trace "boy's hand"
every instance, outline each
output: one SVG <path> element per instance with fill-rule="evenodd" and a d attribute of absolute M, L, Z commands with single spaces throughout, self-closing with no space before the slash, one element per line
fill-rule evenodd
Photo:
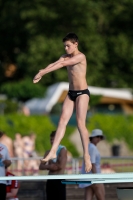
<path fill-rule="evenodd" d="M 40 74 L 40 70 L 38 74 L 37 73 L 33 80 L 33 83 L 36 83 L 40 81 L 42 77 L 41 72 Z"/>

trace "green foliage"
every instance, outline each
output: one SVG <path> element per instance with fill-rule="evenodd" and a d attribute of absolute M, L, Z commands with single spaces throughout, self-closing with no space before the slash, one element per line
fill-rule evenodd
<path fill-rule="evenodd" d="M 74 145 L 74 144 L 71 143 L 69 138 L 70 136 L 74 131 L 75 127 L 74 126 L 70 126 L 68 125 L 66 129 L 66 132 L 64 137 L 61 143 L 66 146 L 69 152 L 71 152 L 71 153 L 73 157 L 78 157 L 79 155 L 78 151 L 77 150 Z"/>
<path fill-rule="evenodd" d="M 133 73 L 133 48 L 131 44 L 133 43 L 133 30 L 130 28 L 133 23 L 133 19 L 132 15 L 133 11 L 133 1 L 128 0 L 116 1 L 109 0 L 108 2 L 101 0 L 97 1 L 87 0 L 73 0 L 69 5 L 67 0 L 62 1 L 58 0 L 53 1 L 41 0 L 28 1 L 24 0 L 20 3 L 16 0 L 12 1 L 8 0 L 1 0 L 0 3 L 1 16 L 0 21 L 1 32 L 0 43 L 0 51 L 1 69 L 0 84 L 2 85 L 6 82 L 16 82 L 16 84 L 21 80 L 27 82 L 25 77 L 33 78 L 39 69 L 46 67 L 50 63 L 58 59 L 64 52 L 64 48 L 62 42 L 62 38 L 69 32 L 74 31 L 79 37 L 79 49 L 86 55 L 88 63 L 87 81 L 89 85 L 96 85 L 104 87 L 133 87 L 133 83 L 131 74 Z M 46 87 L 54 82 L 68 81 L 66 69 L 64 68 L 46 75 L 40 82 Z M 38 92 L 33 92 L 25 97 L 25 94 L 14 92 L 17 98 L 24 100 L 33 96 L 37 96 Z M 11 70 L 8 64 L 14 64 L 16 68 L 14 72 L 9 76 L 6 74 Z M 11 94 L 9 86 L 3 86 L 6 91 Z M 35 90 L 30 88 L 30 93 Z M 67 5 L 65 9 L 63 5 Z"/>
<path fill-rule="evenodd" d="M 33 131 L 35 133 L 37 137 L 36 142 L 36 149 L 38 153 L 42 156 L 47 149 L 50 149 L 50 145 L 49 136 L 51 131 L 56 130 L 56 126 L 53 124 L 48 116 L 26 116 L 15 114 L 11 114 L 13 115 L 0 115 L 0 130 L 4 130 L 7 134 L 9 136 L 13 139 L 15 138 L 15 133 L 20 133 L 24 136 L 29 134 Z M 88 118 L 87 127 L 90 132 L 94 129 L 97 128 L 102 129 L 107 141 L 111 143 L 113 143 L 113 139 L 123 140 L 125 141 L 131 150 L 133 150 L 133 136 L 132 138 L 133 130 L 133 116 L 115 115 L 100 114 L 96 114 Z M 61 143 L 61 144 L 66 146 L 69 151 L 71 152 L 74 157 L 78 157 L 78 153 L 74 145 L 70 142 L 69 138 L 72 133 L 74 132 L 75 126 L 72 126 L 68 125 L 66 131 L 66 133 Z"/>
<path fill-rule="evenodd" d="M 102 130 L 106 137 L 107 141 L 112 142 L 115 138 L 119 140 L 124 140 L 131 149 L 133 150 L 133 136 L 132 138 L 133 132 L 133 116 L 115 115 L 100 114 L 96 114 L 89 118 L 89 122 L 88 122 L 87 126 L 89 130 L 90 131 L 91 131 L 96 128 L 98 128 Z"/>
<path fill-rule="evenodd" d="M 32 132 L 34 132 L 36 135 L 36 149 L 39 154 L 43 156 L 45 151 L 49 149 L 50 149 L 51 145 L 50 144 L 49 136 L 51 132 L 51 131 L 56 130 L 56 126 L 53 124 L 48 116 L 28 116 L 13 114 L 15 115 L 0 115 L 0 130 L 4 130 L 8 136 L 10 136 L 13 140 L 15 137 L 15 133 L 20 133 L 22 136 L 30 134 Z M 75 149 L 74 145 L 70 142 L 69 137 L 72 133 L 74 131 L 74 127 L 68 126 L 66 130 L 66 133 L 64 138 L 61 143 L 66 146 L 68 150 L 72 153 L 73 156 L 78 156 L 77 150 Z"/>
<path fill-rule="evenodd" d="M 42 97 L 40 96 L 44 95 L 45 88 L 43 88 L 43 86 L 39 84 L 35 84 L 35 85 L 33 84 L 31 79 L 27 79 L 19 81 L 19 85 L 17 82 L 9 83 L 7 83 L 3 84 L 0 91 L 8 96 L 8 98 L 15 98 L 22 101 L 25 101 L 36 96 L 37 97 Z"/>
<path fill-rule="evenodd" d="M 51 114 L 60 114 L 61 112 L 62 107 L 62 103 L 56 103 L 53 107 L 50 113 Z"/>
<path fill-rule="evenodd" d="M 11 113 L 16 113 L 17 112 L 19 107 L 18 102 L 11 100 L 0 100 L 0 113 L 8 114 Z"/>
<path fill-rule="evenodd" d="M 99 104 L 101 97 L 101 95 L 92 95 L 91 93 L 91 97 L 89 103 L 90 107 L 95 106 L 95 105 Z"/>

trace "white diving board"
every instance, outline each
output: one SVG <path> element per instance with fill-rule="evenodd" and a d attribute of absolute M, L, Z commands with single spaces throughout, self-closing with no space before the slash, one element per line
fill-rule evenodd
<path fill-rule="evenodd" d="M 108 174 L 81 174 L 63 175 L 48 175 L 30 176 L 7 176 L 0 177 L 0 180 L 15 180 L 28 181 L 46 180 L 55 179 L 59 179 L 65 184 L 74 184 L 89 183 L 93 183 L 91 184 L 98 183 L 120 183 L 133 182 L 133 173 L 112 173 Z"/>
<path fill-rule="evenodd" d="M 104 183 L 102 184 L 107 183 L 127 183 L 132 182 L 133 184 L 133 173 L 111 173 L 109 174 L 84 174 L 84 178 L 82 173 L 81 177 L 83 177 L 78 179 L 79 178 L 74 179 L 70 178 L 71 179 L 62 180 L 62 183 L 65 184 L 86 184 L 90 183 L 93 184 Z"/>

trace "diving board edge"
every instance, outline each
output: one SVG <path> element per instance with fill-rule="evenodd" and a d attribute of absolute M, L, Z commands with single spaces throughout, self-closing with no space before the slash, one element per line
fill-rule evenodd
<path fill-rule="evenodd" d="M 8 177 L 4 176 L 0 177 L 0 180 L 22 180 L 20 181 L 27 180 L 48 180 L 53 179 L 70 180 L 75 179 L 79 181 L 81 179 L 85 181 L 87 180 L 92 182 L 99 181 L 99 182 L 102 181 L 104 182 L 109 181 L 111 182 L 119 180 L 120 181 L 122 181 L 123 178 L 125 181 L 126 182 L 133 182 L 133 173 L 131 172 L 132 173 L 126 172 L 128 173 L 119 173 L 103 174 L 73 174 L 65 175 L 67 174 L 61 175 L 47 175 L 31 176 L 10 176 Z"/>

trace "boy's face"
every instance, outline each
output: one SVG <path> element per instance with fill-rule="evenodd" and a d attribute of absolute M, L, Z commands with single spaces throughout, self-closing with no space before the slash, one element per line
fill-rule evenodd
<path fill-rule="evenodd" d="M 67 54 L 71 54 L 77 49 L 78 43 L 77 42 L 73 43 L 71 41 L 68 41 L 64 42 L 64 47 Z"/>

